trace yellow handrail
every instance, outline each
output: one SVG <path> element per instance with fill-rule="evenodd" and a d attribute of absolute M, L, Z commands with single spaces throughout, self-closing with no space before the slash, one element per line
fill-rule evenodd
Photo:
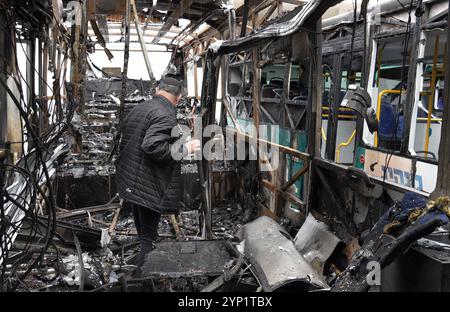
<path fill-rule="evenodd" d="M 431 118 L 431 121 L 434 122 L 442 122 L 443 119 L 441 118 Z M 418 116 L 417 121 L 426 121 L 429 119 L 426 117 L 419 117 Z"/>
<path fill-rule="evenodd" d="M 338 119 L 356 119 L 357 117 L 358 116 L 352 115 L 338 115 Z M 322 114 L 322 118 L 328 118 L 329 116 L 329 114 Z"/>
<path fill-rule="evenodd" d="M 324 129 L 322 126 L 321 129 L 322 137 L 323 141 L 326 141 L 327 140 Z"/>
<path fill-rule="evenodd" d="M 353 109 L 346 107 L 339 107 L 338 110 L 341 111 L 353 111 Z M 324 110 L 328 110 L 330 109 L 329 106 L 322 106 L 323 111 Z"/>
<path fill-rule="evenodd" d="M 400 94 L 401 92 L 401 90 L 384 90 L 380 92 L 378 96 L 377 109 L 376 114 L 378 122 L 380 122 L 381 108 L 381 102 L 384 95 L 389 94 Z M 375 133 L 374 142 L 374 146 L 377 147 L 378 147 L 378 132 Z M 396 129 L 393 130 L 396 131 Z"/>
<path fill-rule="evenodd" d="M 336 152 L 336 163 L 339 163 L 340 159 L 340 151 L 342 147 L 346 147 L 346 146 L 350 145 L 350 144 L 353 140 L 356 134 L 356 130 L 354 130 L 352 134 L 348 140 L 347 142 L 343 142 L 338 145 Z"/>

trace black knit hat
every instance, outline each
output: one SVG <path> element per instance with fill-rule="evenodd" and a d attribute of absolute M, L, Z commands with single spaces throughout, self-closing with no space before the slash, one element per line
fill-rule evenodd
<path fill-rule="evenodd" d="M 176 95 L 180 95 L 183 88 L 183 77 L 176 69 L 176 67 L 171 64 L 167 67 L 167 68 L 162 76 L 160 81 L 159 82 L 159 89 L 161 89 L 169 92 Z"/>

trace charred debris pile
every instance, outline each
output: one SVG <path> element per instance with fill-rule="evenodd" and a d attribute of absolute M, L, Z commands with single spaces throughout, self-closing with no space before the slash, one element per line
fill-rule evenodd
<path fill-rule="evenodd" d="M 291 193 L 295 179 L 277 186 L 258 174 L 258 161 L 215 161 L 209 164 L 208 176 L 202 176 L 203 165 L 196 161 L 184 161 L 182 168 L 183 208 L 179 215 L 165 215 L 161 223 L 155 248 L 147 257 L 141 278 L 133 278 L 139 243 L 131 212 L 123 208 L 116 193 L 114 164 L 117 151 L 120 122 L 136 104 L 151 99 L 155 81 L 148 62 L 149 81 L 127 79 L 125 61 L 122 78 L 91 78 L 87 54 L 95 50 L 95 44 L 88 34 L 86 14 L 82 14 L 83 27 L 66 19 L 73 8 L 57 8 L 59 1 L 0 0 L 0 99 L 8 98 L 10 119 L 21 121 L 8 124 L 13 140 L 0 142 L 0 287 L 2 291 L 70 292 L 79 291 L 259 291 L 351 291 L 422 290 L 450 290 L 450 199 L 444 196 L 429 201 L 417 193 L 410 193 L 376 204 L 360 201 L 355 193 L 349 193 L 359 206 L 347 207 L 334 191 L 335 186 L 345 188 L 345 179 L 350 180 L 352 187 L 363 193 L 367 190 L 357 177 L 367 177 L 354 169 L 352 174 L 340 175 L 317 166 L 319 154 L 307 155 L 293 147 L 279 146 L 308 165 L 296 172 L 297 179 L 309 170 L 317 175 L 308 187 L 317 206 L 306 204 Z M 252 52 L 242 55 L 238 63 L 252 64 L 252 79 L 256 81 L 261 58 L 253 44 L 264 43 L 266 52 L 277 49 L 300 37 L 272 41 L 266 35 L 272 31 L 297 32 L 303 19 L 317 19 L 334 1 L 316 0 L 280 17 L 283 28 L 271 23 L 257 26 L 248 37 L 244 26 L 240 39 L 225 41 L 222 48 L 231 52 L 252 46 Z M 200 95 L 196 86 L 196 99 L 204 97 L 201 108 L 196 100 L 184 98 L 178 108 L 178 121 L 191 126 L 194 116 L 203 116 L 203 109 L 216 104 L 218 68 L 217 48 L 223 40 L 216 40 L 209 50 L 201 44 L 198 48 L 205 54 L 203 87 Z M 231 30 L 236 21 L 235 10 L 212 11 L 210 23 L 229 25 Z M 120 40 L 129 50 L 131 8 L 124 16 Z M 289 205 L 285 210 L 295 215 L 297 224 L 279 213 L 279 196 L 301 208 L 296 211 Z M 313 45 L 320 33 L 316 21 L 308 26 L 308 44 Z M 260 185 L 270 190 L 273 195 L 272 209 L 264 209 L 267 198 Z M 178 18 L 163 15 L 158 17 L 169 30 Z M 22 51 L 27 60 L 26 73 L 22 73 L 16 51 Z M 204 204 L 211 208 L 211 227 L 206 232 Z M 301 113 L 299 125 L 304 118 L 314 118 L 315 106 Z M 94 30 L 98 42 L 109 57 L 103 34 Z M 252 88 L 250 103 L 259 102 L 258 88 Z M 354 220 L 369 215 L 372 226 Z M 151 9 L 154 14 L 172 14 L 173 10 Z M 284 93 L 282 101 L 290 101 L 300 114 L 299 106 Z M 54 77 L 54 85 L 46 86 L 49 71 Z M 268 9 L 273 13 L 283 1 L 277 1 Z M 327 183 L 327 176 L 337 179 L 337 184 Z M 311 66 L 321 63 L 311 55 Z M 193 23 L 188 29 L 192 31 L 201 25 Z M 383 183 L 379 197 L 386 197 Z M 70 77 L 66 77 L 68 62 L 70 59 Z M 251 11 L 247 4 L 245 24 Z M 321 54 L 317 46 L 311 46 L 314 53 Z M 105 13 L 98 16 L 107 25 Z M 204 11 L 196 22 L 204 22 Z M 260 105 L 263 115 L 272 116 Z M 145 56 L 145 42 L 139 38 Z M 219 23 L 216 13 L 226 19 Z M 313 83 L 318 77 L 308 75 Z M 198 59 L 194 57 L 196 75 Z M 215 2 L 210 8 L 219 9 Z M 21 45 L 26 41 L 28 51 Z M 287 69 L 287 83 L 291 74 Z M 134 4 L 133 15 L 138 15 Z"/>
<path fill-rule="evenodd" d="M 39 182 L 31 179 L 26 171 L 17 169 L 7 172 L 8 198 L 5 202 L 10 218 L 21 226 L 9 229 L 10 239 L 2 243 L 1 281 L 4 290 L 38 291 L 335 291 L 364 291 L 381 290 L 375 279 L 391 274 L 405 274 L 406 269 L 413 270 L 413 265 L 427 265 L 442 271 L 438 276 L 447 276 L 450 253 L 449 229 L 450 199 L 443 196 L 434 202 L 414 193 L 407 193 L 402 200 L 394 203 L 372 228 L 358 237 L 350 238 L 333 230 L 333 220 L 313 212 L 306 215 L 299 229 L 287 220 L 258 216 L 255 204 L 261 199 L 253 191 L 256 180 L 251 174 L 252 163 L 214 163 L 211 173 L 212 185 L 212 239 L 205 239 L 202 218 L 202 185 L 199 180 L 197 161 L 185 161 L 182 168 L 184 207 L 179 215 L 164 216 L 155 250 L 148 254 L 141 279 L 132 278 L 138 251 L 138 239 L 131 212 L 122 209 L 114 185 L 114 157 L 110 157 L 113 151 L 118 107 L 116 81 L 109 79 L 87 81 L 86 87 L 91 95 L 83 112 L 74 114 L 70 131 L 81 139 L 83 151 L 75 154 L 69 145 L 76 144 L 63 135 L 48 143 L 52 154 L 45 155 L 47 174 L 41 173 Z M 129 81 L 131 91 L 126 98 L 125 111 L 152 96 L 144 91 L 150 88 L 139 81 Z M 188 124 L 197 111 L 196 103 L 184 99 L 177 110 L 180 121 Z M 31 192 L 33 182 L 45 193 L 50 191 L 45 179 L 50 179 L 56 202 L 54 215 L 50 215 L 48 205 L 41 194 Z M 447 288 L 448 279 L 433 280 L 425 287 L 439 290 Z M 21 160 L 28 167 L 37 166 L 36 160 L 43 156 L 32 153 Z M 31 201 L 36 201 L 36 209 L 27 210 L 24 214 L 12 204 L 24 206 Z M 380 277 L 367 278 L 377 266 L 381 270 Z M 50 240 L 48 232 L 51 228 L 49 222 L 54 223 L 54 230 Z M 14 200 L 14 194 L 21 194 L 22 203 Z"/>
<path fill-rule="evenodd" d="M 227 256 L 215 258 L 215 262 L 196 269 L 186 264 L 184 270 L 174 275 L 169 274 L 140 280 L 130 280 L 135 264 L 139 244 L 131 212 L 122 209 L 115 188 L 115 138 L 118 122 L 120 80 L 111 79 L 93 79 L 85 81 L 85 95 L 86 103 L 84 111 L 74 111 L 69 130 L 70 135 L 62 135 L 50 146 L 51 154 L 46 162 L 55 202 L 55 214 L 50 222 L 54 223 L 53 239 L 48 240 L 49 223 L 49 211 L 42 197 L 38 198 L 36 211 L 20 218 L 20 212 L 8 211 L 20 226 L 18 231 L 9 231 L 14 235 L 3 250 L 2 267 L 2 285 L 4 290 L 37 291 L 68 291 L 141 290 L 164 291 L 201 290 L 209 284 L 211 278 L 222 274 L 223 267 L 230 264 L 234 258 L 228 253 L 232 249 L 227 240 L 232 239 L 237 228 L 250 219 L 251 209 L 240 205 L 236 198 L 233 186 L 237 174 L 224 177 L 223 171 L 229 173 L 236 169 L 228 165 L 226 171 L 220 163 L 215 170 L 218 181 L 215 192 L 213 214 L 213 232 L 218 244 L 214 240 L 208 245 L 202 245 L 200 218 L 201 188 L 196 161 L 184 161 L 182 168 L 184 195 L 183 199 L 184 209 L 178 216 L 164 216 L 159 229 L 159 249 L 175 252 L 190 248 L 186 254 L 192 255 L 191 265 L 214 254 Z M 125 99 L 124 115 L 140 102 L 151 99 L 149 82 L 128 80 L 127 88 L 130 92 Z M 196 112 L 197 104 L 183 99 L 178 108 L 178 120 L 187 125 Z M 20 184 L 27 188 L 26 178 L 15 172 L 8 172 L 9 192 L 13 195 L 26 192 L 22 190 Z M 43 183 L 47 177 L 41 176 L 40 183 L 48 193 L 48 189 Z M 30 156 L 23 159 L 34 165 L 35 159 Z M 6 200 L 6 205 L 12 207 L 13 201 Z M 196 249 L 203 250 L 202 259 Z M 182 242 L 192 242 L 189 248 Z"/>
<path fill-rule="evenodd" d="M 183 165 L 184 208 L 178 216 L 164 216 L 160 224 L 159 235 L 155 250 L 147 256 L 142 278 L 132 278 L 139 246 L 131 212 L 122 209 L 114 187 L 114 158 L 108 158 L 113 148 L 118 106 L 113 79 L 88 81 L 86 90 L 91 96 L 85 111 L 75 118 L 73 131 L 77 131 L 83 143 L 83 153 L 70 153 L 66 139 L 61 138 L 48 162 L 56 194 L 55 232 L 44 253 L 47 211 L 44 205 L 39 206 L 34 220 L 26 219 L 8 250 L 8 256 L 2 264 L 2 284 L 5 290 L 38 291 L 310 291 L 357 291 L 378 290 L 367 278 L 371 268 L 368 264 L 375 262 L 388 270 L 402 261 L 409 249 L 415 250 L 424 249 L 435 259 L 449 259 L 450 245 L 448 230 L 444 227 L 448 222 L 450 214 L 449 199 L 445 198 L 432 202 L 410 192 L 384 214 L 372 229 L 360 238 L 347 241 L 335 233 L 328 225 L 309 214 L 299 229 L 282 219 L 277 222 L 266 216 L 256 217 L 256 210 L 248 196 L 244 199 L 235 185 L 240 183 L 243 189 L 251 189 L 253 181 L 238 164 L 216 163 L 212 172 L 213 186 L 213 240 L 205 240 L 202 227 L 201 200 L 202 186 L 198 177 L 198 167 L 196 161 L 186 161 Z M 130 81 L 132 91 L 126 99 L 126 110 L 151 97 L 140 81 Z M 183 100 L 179 107 L 179 122 L 189 122 L 196 110 L 195 105 Z M 430 234 L 439 236 L 440 242 L 426 238 Z"/>
<path fill-rule="evenodd" d="M 414 253 L 426 254 L 430 262 L 440 262 L 444 271 L 450 258 L 450 240 L 447 226 L 450 215 L 449 199 L 445 197 L 433 202 L 413 193 L 407 193 L 402 201 L 396 202 L 379 220 L 373 228 L 360 237 L 349 240 L 331 229 L 332 220 L 309 213 L 299 229 L 285 219 L 276 221 L 266 216 L 257 217 L 251 194 L 241 190 L 251 190 L 256 180 L 249 175 L 252 165 L 216 162 L 211 173 L 212 191 L 213 240 L 205 240 L 202 227 L 202 190 L 196 161 L 185 161 L 182 166 L 184 207 L 180 214 L 163 217 L 155 250 L 148 255 L 143 270 L 143 275 L 140 279 L 132 278 L 138 251 L 138 239 L 131 212 L 122 209 L 114 185 L 114 157 L 110 157 L 113 146 L 119 105 L 116 92 L 120 85 L 112 79 L 86 81 L 86 110 L 74 114 L 71 131 L 81 138 L 82 153 L 69 152 L 69 141 L 63 136 L 54 144 L 53 153 L 47 162 L 56 200 L 53 238 L 47 242 L 48 210 L 42 201 L 37 200 L 37 213 L 31 217 L 25 217 L 20 229 L 12 240 L 2 264 L 2 285 L 5 290 L 36 291 L 314 291 L 371 291 L 380 289 L 367 278 L 373 268 L 371 264 L 378 263 L 385 274 L 399 273 L 397 267 L 411 262 L 407 255 Z M 128 81 L 130 85 L 125 110 L 152 97 L 145 91 L 150 88 L 140 81 Z M 183 100 L 178 109 L 178 117 L 181 123 L 188 124 L 197 111 L 196 103 Z M 27 184 L 25 173 L 18 172 L 8 178 Z M 9 193 L 19 192 L 17 184 L 11 183 Z M 29 156 L 23 160 L 32 164 L 35 159 Z"/>

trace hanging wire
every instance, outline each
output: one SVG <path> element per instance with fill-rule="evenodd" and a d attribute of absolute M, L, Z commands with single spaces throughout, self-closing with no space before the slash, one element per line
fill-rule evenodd
<path fill-rule="evenodd" d="M 65 82 L 61 81 L 57 86 L 50 87 L 35 67 L 20 40 L 25 33 L 33 40 L 42 28 L 31 25 L 20 24 L 16 15 L 14 6 L 4 5 L 7 25 L 11 25 L 11 29 L 3 29 L 9 50 L 13 52 L 11 56 L 15 66 L 15 72 L 11 74 L 5 73 L 15 83 L 16 91 L 12 90 L 10 84 L 0 77 L 0 87 L 4 88 L 19 114 L 22 127 L 22 141 L 8 143 L 29 143 L 27 148 L 22 144 L 22 157 L 17 164 L 0 164 L 0 173 L 1 177 L 0 194 L 1 201 L 0 210 L 0 258 L 1 262 L 0 275 L 0 290 L 14 290 L 20 287 L 28 289 L 24 280 L 42 259 L 48 248 L 53 242 L 56 224 L 56 208 L 52 182 L 47 162 L 51 159 L 55 141 L 61 137 L 72 118 L 75 105 L 69 95 L 67 103 L 66 119 L 53 123 L 51 128 L 45 133 L 29 119 L 33 116 L 39 116 L 45 113 L 36 101 L 31 87 L 20 70 L 17 53 L 17 45 L 18 41 L 33 74 L 41 84 L 60 94 Z M 24 244 L 19 253 L 12 255 L 10 249 L 19 230 L 21 233 L 21 240 Z M 39 217 L 37 209 L 38 199 L 44 201 L 46 216 Z M 60 32 L 59 41 L 69 46 L 62 27 L 57 21 L 57 26 Z M 43 8 L 37 8 L 51 20 L 54 16 L 51 7 L 47 11 Z M 22 83 L 31 95 L 26 104 Z M 56 71 L 57 66 L 52 66 L 53 73 L 59 81 L 61 71 Z M 36 248 L 31 248 L 42 243 L 42 248 L 38 248 L 36 257 Z M 65 62 L 68 55 L 67 50 L 60 67 Z M 70 93 L 70 87 L 66 86 L 66 90 Z M 54 105 L 62 105 L 56 101 Z"/>

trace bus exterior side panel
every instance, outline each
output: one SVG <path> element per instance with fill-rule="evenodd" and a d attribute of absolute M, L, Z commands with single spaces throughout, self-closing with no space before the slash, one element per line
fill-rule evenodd
<path fill-rule="evenodd" d="M 365 154 L 364 169 L 366 173 L 375 177 L 382 178 L 386 175 L 385 180 L 401 185 L 409 187 L 413 187 L 413 160 L 408 158 L 387 154 L 383 152 L 369 149 L 365 149 Z M 437 165 L 419 161 L 418 161 L 416 163 L 416 173 L 414 177 L 414 188 L 427 193 L 431 193 L 434 189 L 436 185 L 437 171 Z"/>

